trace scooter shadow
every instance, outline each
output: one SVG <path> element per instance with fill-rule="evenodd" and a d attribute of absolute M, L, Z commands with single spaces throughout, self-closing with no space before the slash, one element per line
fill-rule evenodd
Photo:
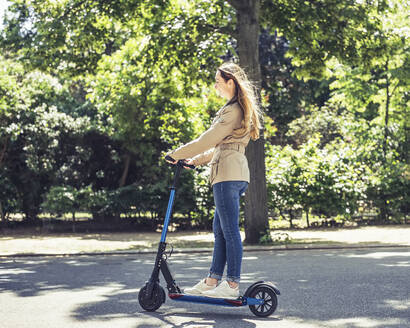
<path fill-rule="evenodd" d="M 209 325 L 215 328 L 222 328 L 231 327 L 237 325 L 243 328 L 252 328 L 257 327 L 256 323 L 247 321 L 249 320 L 262 322 L 275 321 L 281 321 L 282 319 L 275 317 L 268 317 L 264 318 L 251 315 L 228 313 L 217 313 L 210 311 L 205 312 L 168 312 L 164 313 L 156 312 L 144 312 L 145 315 L 153 317 L 174 328 L 181 328 L 200 324 L 202 326 Z M 170 317 L 189 318 L 191 320 L 177 324 L 168 319 Z M 192 318 L 196 318 L 199 320 L 192 320 Z"/>

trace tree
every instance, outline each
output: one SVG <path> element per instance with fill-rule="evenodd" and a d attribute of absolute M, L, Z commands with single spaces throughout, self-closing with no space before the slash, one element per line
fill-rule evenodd
<path fill-rule="evenodd" d="M 3 50 L 7 56 L 16 56 L 27 66 L 58 75 L 78 76 L 93 72 L 102 56 L 114 52 L 129 38 L 133 36 L 133 30 L 126 26 L 128 22 L 141 12 L 137 9 L 142 1 L 137 0 L 131 1 L 118 0 L 111 1 L 75 0 L 60 2 L 45 2 L 41 0 L 25 1 L 11 1 L 5 21 L 5 25 L 0 36 L 0 42 Z"/>
<path fill-rule="evenodd" d="M 65 150 L 66 134 L 80 134 L 87 129 L 88 120 L 83 118 L 74 118 L 58 110 L 62 103 L 74 105 L 74 100 L 70 98 L 66 87 L 61 84 L 56 78 L 38 71 L 27 73 L 22 66 L 12 61 L 3 59 L 0 63 L 0 80 L 9 82 L 1 85 L 0 102 L 1 106 L 0 117 L 0 139 L 2 151 L 0 166 L 0 179 L 8 184 L 9 193 L 2 194 L 1 203 L 20 205 L 14 211 L 21 210 L 25 215 L 27 220 L 31 221 L 36 219 L 43 196 L 55 181 L 58 170 L 65 164 L 67 158 Z"/>
<path fill-rule="evenodd" d="M 265 234 L 268 227 L 267 198 L 265 168 L 264 143 L 263 130 L 260 139 L 255 142 L 251 141 L 246 150 L 246 155 L 248 159 L 251 179 L 245 198 L 245 232 L 246 238 L 245 242 L 252 244 L 259 243 L 260 237 Z M 245 70 L 257 89 L 260 90 L 261 80 L 261 74 L 259 60 L 259 35 L 260 29 L 259 20 L 260 0 L 244 1 L 229 0 L 229 4 L 235 9 L 236 19 L 234 31 L 232 35 L 236 40 L 239 59 L 239 63 Z"/>
<path fill-rule="evenodd" d="M 329 71 L 336 79 L 330 86 L 333 91 L 333 97 L 332 102 L 352 112 L 360 120 L 365 121 L 369 131 L 373 131 L 377 135 L 372 135 L 372 139 L 378 143 L 374 153 L 370 150 L 374 147 L 369 147 L 369 153 L 374 155 L 371 166 L 376 173 L 373 180 L 375 185 L 371 193 L 371 197 L 379 207 L 381 220 L 386 221 L 393 212 L 394 199 L 399 200 L 402 196 L 395 191 L 402 190 L 406 184 L 402 177 L 406 169 L 399 163 L 404 163 L 407 159 L 407 151 L 400 145 L 405 145 L 409 134 L 406 130 L 406 120 L 408 123 L 408 97 L 407 92 L 410 82 L 410 60 L 408 38 L 406 30 L 408 5 L 399 1 L 389 1 L 389 9 L 385 14 L 380 16 L 377 22 L 378 32 L 374 34 L 365 42 L 364 61 L 351 68 L 335 60 L 328 63 Z M 360 143 L 369 144 L 362 137 Z"/>
<path fill-rule="evenodd" d="M 267 127 L 271 127 L 275 131 L 265 133 L 267 142 L 272 144 L 285 146 L 287 144 L 300 144 L 298 140 L 288 135 L 289 125 L 294 120 L 307 114 L 312 107 L 322 107 L 330 96 L 329 85 L 333 79 L 310 79 L 306 81 L 297 78 L 294 73 L 296 68 L 292 63 L 292 58 L 288 56 L 289 42 L 284 36 L 279 36 L 277 32 L 273 34 L 269 33 L 265 28 L 261 31 L 259 47 L 260 51 L 260 61 L 262 76 L 262 102 L 266 112 L 266 116 L 272 119 L 273 122 L 266 121 Z"/>
<path fill-rule="evenodd" d="M 274 0 L 188 1 L 112 1 L 70 0 L 63 3 L 44 3 L 37 1 L 19 1 L 10 7 L 15 14 L 9 17 L 0 42 L 7 56 L 20 56 L 28 67 L 39 67 L 62 76 L 80 77 L 97 73 L 99 65 L 108 65 L 109 58 L 114 58 L 135 40 L 141 40 L 145 53 L 144 72 L 139 75 L 150 74 L 150 66 L 166 74 L 179 73 L 184 96 L 191 97 L 201 93 L 195 82 L 198 78 L 210 83 L 215 69 L 221 60 L 233 54 L 247 71 L 257 87 L 261 88 L 261 60 L 258 47 L 261 30 L 284 39 L 288 45 L 287 56 L 292 56 L 293 74 L 306 79 L 322 77 L 327 68 L 326 63 L 336 57 L 343 64 L 356 65 L 373 51 L 366 43 L 377 34 L 378 13 L 386 9 L 386 1 L 369 1 L 363 3 L 352 0 L 332 0 L 320 1 Z M 267 221 L 264 138 L 254 143 L 250 142 L 247 152 L 252 179 L 246 199 L 246 242 L 255 244 L 266 230 Z M 114 96 L 115 103 L 121 110 L 117 113 L 111 109 L 104 108 L 105 113 L 113 113 L 117 123 L 123 122 L 124 129 L 119 129 L 118 134 L 125 143 L 131 134 L 129 123 L 130 111 L 121 100 L 136 101 L 135 97 L 125 95 L 133 88 L 118 79 L 114 79 L 123 90 Z M 149 95 L 149 86 L 138 82 L 145 94 L 152 98 L 154 107 L 164 103 L 163 99 Z M 123 175 L 122 182 L 126 177 L 127 159 L 125 155 Z M 135 137 L 133 143 L 126 146 L 128 152 L 135 146 Z M 141 35 L 147 38 L 146 44 L 142 40 Z M 114 76 L 116 67 L 110 67 Z M 127 68 L 120 67 L 123 73 Z M 173 103 L 178 109 L 185 110 Z M 143 103 L 138 99 L 139 106 Z"/>
<path fill-rule="evenodd" d="M 357 40 L 366 39 L 374 29 L 371 23 L 372 18 L 367 15 L 374 4 L 362 4 L 348 0 L 344 1 L 332 0 L 321 2 L 289 0 L 228 0 L 229 4 L 235 9 L 236 16 L 235 27 L 232 36 L 236 39 L 239 59 L 240 64 L 247 70 L 251 78 L 260 89 L 261 80 L 260 61 L 258 48 L 260 31 L 262 26 L 273 32 L 279 30 L 290 42 L 289 54 L 299 69 L 300 76 L 321 77 L 325 69 L 325 64 L 328 59 L 334 56 L 350 62 L 357 60 L 359 56 L 356 46 Z M 262 137 L 259 141 L 250 143 L 247 150 L 252 181 L 247 194 L 245 211 L 246 229 L 246 242 L 251 243 L 257 243 L 268 227 L 264 140 Z"/>

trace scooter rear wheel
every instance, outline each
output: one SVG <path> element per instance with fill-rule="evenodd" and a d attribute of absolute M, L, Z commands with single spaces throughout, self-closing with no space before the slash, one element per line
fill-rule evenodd
<path fill-rule="evenodd" d="M 152 312 L 157 310 L 165 301 L 165 292 L 164 290 L 159 284 L 155 283 L 151 297 L 147 296 L 146 293 L 148 286 L 149 285 L 145 285 L 140 291 L 138 297 L 139 303 L 142 308 L 147 311 Z"/>
<path fill-rule="evenodd" d="M 252 298 L 263 299 L 265 304 L 257 305 L 250 305 L 249 307 L 252 312 L 257 316 L 262 317 L 266 317 L 272 314 L 276 309 L 278 304 L 277 295 L 272 289 L 265 286 L 258 286 L 248 295 Z"/>

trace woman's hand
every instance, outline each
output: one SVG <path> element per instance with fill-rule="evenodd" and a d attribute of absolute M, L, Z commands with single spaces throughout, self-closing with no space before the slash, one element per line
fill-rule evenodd
<path fill-rule="evenodd" d="M 169 163 L 173 164 L 173 165 L 177 164 L 177 161 L 174 159 L 168 154 L 165 156 L 165 160 Z"/>
<path fill-rule="evenodd" d="M 185 163 L 189 165 L 195 166 L 195 165 L 192 159 L 187 159 L 189 160 L 185 160 Z M 193 168 L 185 167 L 183 167 L 190 170 Z"/>
<path fill-rule="evenodd" d="M 182 160 L 184 164 L 193 166 L 191 167 L 193 168 L 183 165 L 184 168 L 189 169 L 194 169 L 195 167 L 194 163 L 192 159 L 188 159 L 186 160 Z M 179 162 L 173 158 L 169 155 L 166 155 L 165 158 L 166 161 L 171 164 L 175 165 Z"/>

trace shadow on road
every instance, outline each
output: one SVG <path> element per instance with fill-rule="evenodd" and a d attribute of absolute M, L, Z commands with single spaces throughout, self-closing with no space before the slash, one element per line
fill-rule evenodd
<path fill-rule="evenodd" d="M 240 328 L 252 328 L 257 327 L 257 322 L 276 322 L 281 320 L 275 317 L 265 318 L 252 317 L 252 323 L 249 320 L 251 316 L 240 313 L 215 313 L 211 311 L 201 311 L 201 313 L 195 312 L 179 312 L 171 311 L 165 314 L 159 313 L 146 313 L 146 315 L 157 319 L 165 325 L 171 326 L 175 328 L 191 327 L 194 325 L 198 325 L 199 321 L 201 326 L 207 324 L 215 328 L 226 327 L 231 327 L 229 323 L 241 321 Z M 177 318 L 184 321 L 179 324 L 175 324 L 174 320 Z M 171 316 L 173 320 L 168 320 Z"/>
<path fill-rule="evenodd" d="M 244 289 L 255 280 L 269 280 L 277 284 L 281 292 L 278 309 L 272 317 L 265 319 L 253 316 L 248 308 L 228 308 L 186 303 L 177 303 L 168 299 L 156 313 L 143 312 L 137 301 L 138 292 L 150 275 L 153 264 L 153 255 L 38 258 L 5 259 L 0 264 L 0 294 L 6 292 L 18 298 L 27 298 L 27 302 L 35 302 L 45 296 L 63 291 L 78 297 L 66 314 L 79 323 L 97 320 L 107 321 L 125 318 L 135 320 L 134 327 L 186 327 L 194 325 L 219 327 L 251 328 L 264 325 L 281 324 L 287 321 L 296 323 L 292 327 L 309 327 L 303 324 L 310 324 L 316 327 L 363 327 L 367 325 L 377 328 L 407 326 L 410 315 L 409 284 L 408 275 L 410 264 L 410 249 L 394 249 L 396 250 L 301 251 L 248 253 L 244 256 L 242 285 Z M 173 273 L 181 287 L 192 285 L 206 273 L 210 262 L 210 256 L 175 254 L 170 260 Z"/>

